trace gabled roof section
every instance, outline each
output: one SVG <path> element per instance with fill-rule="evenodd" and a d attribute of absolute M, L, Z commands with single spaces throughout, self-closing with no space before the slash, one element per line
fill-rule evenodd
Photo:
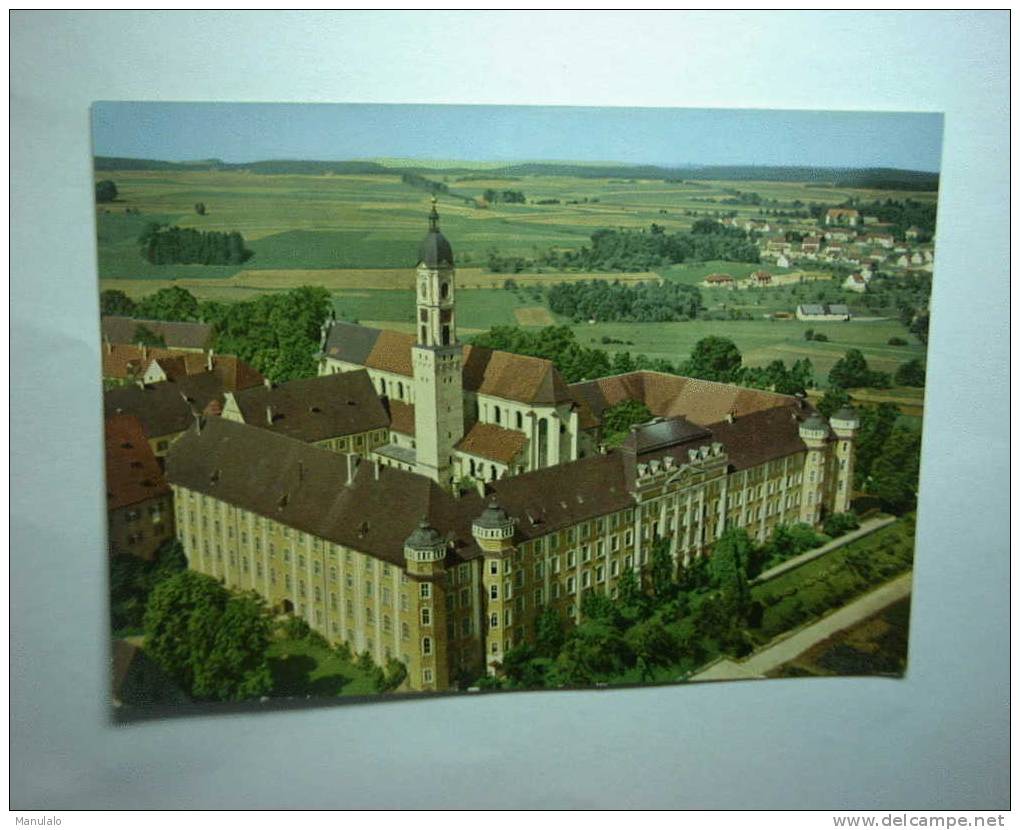
<path fill-rule="evenodd" d="M 199 492 L 314 536 L 361 551 L 403 567 L 403 544 L 423 517 L 449 541 L 451 558 L 468 558 L 479 554 L 471 534 L 470 522 L 485 506 L 477 496 L 456 499 L 427 477 L 327 450 L 272 432 L 232 421 L 210 418 L 200 429 L 192 428 L 174 444 L 168 457 L 166 477 L 171 484 Z"/>
<path fill-rule="evenodd" d="M 367 371 L 361 370 L 296 380 L 275 386 L 260 385 L 236 393 L 234 397 L 246 423 L 308 442 L 314 442 L 388 427 L 389 417 L 373 386 Z"/>
<path fill-rule="evenodd" d="M 569 391 L 574 397 L 587 403 L 596 417 L 601 420 L 606 409 L 627 400 L 642 401 L 655 416 L 668 418 L 682 416 L 697 425 L 703 426 L 723 420 L 730 415 L 738 417 L 754 412 L 780 407 L 795 407 L 799 405 L 797 398 L 767 391 L 649 371 L 639 371 L 569 385 Z"/>
<path fill-rule="evenodd" d="M 135 415 L 141 423 L 146 435 L 151 439 L 184 431 L 191 425 L 196 414 L 200 413 L 214 401 L 222 404 L 225 389 L 221 379 L 212 372 L 203 373 L 184 377 L 177 381 L 169 381 L 150 384 L 138 384 L 110 389 L 104 392 L 104 410 L 107 417 L 119 414 Z"/>
<path fill-rule="evenodd" d="M 392 431 L 413 437 L 415 433 L 415 405 L 392 399 L 384 399 L 384 404 L 388 409 L 390 420 L 389 427 Z"/>
<path fill-rule="evenodd" d="M 527 442 L 526 436 L 522 433 L 491 424 L 476 422 L 455 447 L 463 452 L 508 465 L 520 454 Z"/>
<path fill-rule="evenodd" d="M 524 538 L 533 538 L 573 524 L 633 506 L 634 500 L 627 488 L 622 453 L 612 452 L 519 475 L 500 479 L 490 485 L 499 503 L 509 514 L 517 519 L 517 530 Z"/>
<path fill-rule="evenodd" d="M 209 324 L 194 322 L 178 322 L 142 319 L 110 315 L 101 317 L 101 329 L 103 338 L 114 344 L 133 344 L 137 342 L 135 335 L 138 327 L 142 326 L 163 339 L 167 348 L 206 349 L 213 343 L 213 327 Z"/>
<path fill-rule="evenodd" d="M 121 414 L 108 417 L 105 421 L 105 439 L 107 510 L 114 510 L 170 494 L 170 490 L 143 430 L 141 422 L 134 416 Z"/>

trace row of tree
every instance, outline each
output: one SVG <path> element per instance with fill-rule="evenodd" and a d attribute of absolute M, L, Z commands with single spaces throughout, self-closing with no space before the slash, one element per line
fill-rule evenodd
<path fill-rule="evenodd" d="M 619 282 L 593 280 L 568 283 L 558 283 L 549 288 L 547 296 L 549 306 L 552 311 L 570 318 L 576 323 L 587 320 L 608 321 L 652 322 L 681 321 L 695 319 L 703 308 L 701 293 L 697 287 L 673 282 L 656 283 L 652 282 L 625 285 Z"/>
<path fill-rule="evenodd" d="M 513 204 L 526 204 L 525 194 L 519 190 L 497 190 L 490 188 L 484 190 L 483 197 L 484 201 L 490 204 L 502 203 Z"/>
<path fill-rule="evenodd" d="M 245 247 L 243 236 L 237 231 L 226 233 L 168 226 L 157 223 L 148 223 L 139 237 L 142 256 L 151 263 L 156 265 L 175 264 L 227 265 L 244 263 L 254 253 Z"/>

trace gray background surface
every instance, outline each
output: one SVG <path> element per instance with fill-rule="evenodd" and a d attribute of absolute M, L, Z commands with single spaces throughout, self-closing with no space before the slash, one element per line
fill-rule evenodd
<path fill-rule="evenodd" d="M 626 807 L 1001 808 L 1008 804 L 1008 15 L 1004 13 L 700 13 L 604 14 L 14 13 L 11 20 L 11 801 L 14 808 L 175 807 Z M 107 719 L 99 347 L 88 109 L 98 99 L 562 104 L 921 110 L 946 113 L 910 670 L 905 681 L 849 679 L 737 683 L 596 693 L 534 693 L 353 706 L 297 712 L 192 718 L 115 727 Z"/>

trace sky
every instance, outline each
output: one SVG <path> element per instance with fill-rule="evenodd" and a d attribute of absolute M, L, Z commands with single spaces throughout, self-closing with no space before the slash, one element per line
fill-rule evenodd
<path fill-rule="evenodd" d="M 95 155 L 180 161 L 216 158 L 233 163 L 280 159 L 323 160 L 402 158 L 474 161 L 600 161 L 674 166 L 695 165 L 786 165 L 836 167 L 889 167 L 938 172 L 941 158 L 942 115 L 929 113 L 562 107 L 336 104 L 248 104 L 144 102 L 98 102 L 93 105 L 93 146 Z"/>

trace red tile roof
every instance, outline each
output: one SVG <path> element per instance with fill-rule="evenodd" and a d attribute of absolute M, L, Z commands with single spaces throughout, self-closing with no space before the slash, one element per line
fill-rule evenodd
<path fill-rule="evenodd" d="M 526 436 L 522 433 L 491 424 L 479 423 L 474 424 L 457 445 L 457 450 L 508 465 L 520 454 L 527 442 Z"/>
<path fill-rule="evenodd" d="M 130 415 L 113 415 L 106 418 L 105 425 L 107 508 L 113 510 L 168 495 L 170 490 L 138 419 Z"/>

